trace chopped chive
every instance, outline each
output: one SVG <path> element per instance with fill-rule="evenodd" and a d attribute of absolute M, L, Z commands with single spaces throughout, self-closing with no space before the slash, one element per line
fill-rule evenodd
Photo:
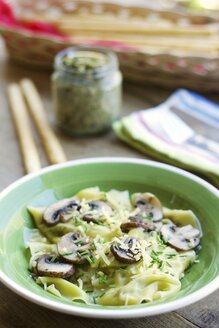
<path fill-rule="evenodd" d="M 102 285 L 103 285 L 107 283 L 107 279 L 103 278 L 99 278 L 99 284 Z"/>
<path fill-rule="evenodd" d="M 82 242 L 81 240 L 78 240 L 74 241 L 75 244 L 80 246 Z"/>
<path fill-rule="evenodd" d="M 50 261 L 51 262 L 53 263 L 57 258 L 57 255 L 53 255 Z"/>
<path fill-rule="evenodd" d="M 143 214 L 140 216 L 144 219 L 148 219 L 151 220 L 153 218 L 153 214 L 151 213 L 147 213 L 149 214 Z"/>
<path fill-rule="evenodd" d="M 118 244 L 116 243 L 115 242 L 114 247 L 116 250 L 120 250 L 120 248 Z"/>
<path fill-rule="evenodd" d="M 98 225 L 102 225 L 101 221 L 95 218 L 92 218 L 92 222 L 97 224 Z"/>
<path fill-rule="evenodd" d="M 94 241 L 93 240 L 92 245 L 94 248 L 95 249 L 97 249 L 96 242 Z"/>
<path fill-rule="evenodd" d="M 159 260 L 158 255 L 154 250 L 152 250 L 150 255 L 152 259 L 156 261 Z"/>
<path fill-rule="evenodd" d="M 72 252 L 68 252 L 70 253 L 64 253 L 60 255 L 65 256 L 71 255 L 74 253 Z"/>
<path fill-rule="evenodd" d="M 78 256 L 81 257 L 90 253 L 89 252 L 88 250 L 85 250 L 81 252 L 77 252 Z"/>
<path fill-rule="evenodd" d="M 155 262 L 156 261 L 152 260 L 149 265 L 148 268 L 151 268 Z"/>
<path fill-rule="evenodd" d="M 163 266 L 163 261 L 160 260 L 158 263 L 158 267 L 160 270 Z"/>
<path fill-rule="evenodd" d="M 169 259 L 175 257 L 177 255 L 175 254 L 167 254 L 167 258 Z"/>
<path fill-rule="evenodd" d="M 91 266 L 94 262 L 93 260 L 90 256 L 86 256 L 87 261 L 90 263 Z"/>
<path fill-rule="evenodd" d="M 93 295 L 92 297 L 94 304 L 97 304 L 96 301 L 97 296 Z"/>
<path fill-rule="evenodd" d="M 108 278 L 107 276 L 102 276 L 104 277 L 99 278 L 99 284 L 103 285 L 102 284 L 104 285 L 105 283 L 106 285 Z"/>
<path fill-rule="evenodd" d="M 76 217 L 75 220 L 74 224 L 76 225 L 74 226 L 78 226 L 82 224 L 82 222 L 80 218 Z"/>
<path fill-rule="evenodd" d="M 110 288 L 116 288 L 116 285 L 114 284 L 109 285 Z"/>
<path fill-rule="evenodd" d="M 160 268 L 160 270 L 163 266 L 163 261 L 157 256 L 159 255 L 163 253 L 164 252 L 157 252 L 153 250 L 152 250 L 150 255 L 152 259 L 151 263 L 149 267 L 150 267 L 156 262 L 158 264 L 158 268 Z"/>
<path fill-rule="evenodd" d="M 101 297 L 106 293 L 104 292 L 100 294 L 99 297 Z"/>
<path fill-rule="evenodd" d="M 166 260 L 166 264 L 170 267 L 172 267 L 170 263 L 167 261 Z"/>
<path fill-rule="evenodd" d="M 157 244 L 158 242 L 159 246 L 163 248 L 164 247 L 166 247 L 165 243 L 160 234 L 157 233 L 156 236 Z"/>

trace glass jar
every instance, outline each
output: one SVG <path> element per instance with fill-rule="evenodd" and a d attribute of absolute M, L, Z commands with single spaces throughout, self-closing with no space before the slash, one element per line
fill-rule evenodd
<path fill-rule="evenodd" d="M 116 55 L 111 52 L 100 49 L 88 48 L 69 48 L 62 51 L 55 56 L 55 71 L 52 76 L 52 91 L 54 108 L 58 126 L 67 133 L 73 135 L 83 135 L 96 134 L 102 132 L 110 127 L 113 121 L 117 119 L 120 113 L 122 96 L 122 77 L 118 67 L 118 61 Z"/>

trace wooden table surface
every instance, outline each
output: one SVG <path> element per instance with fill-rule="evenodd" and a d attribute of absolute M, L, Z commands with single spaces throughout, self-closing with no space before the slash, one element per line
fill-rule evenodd
<path fill-rule="evenodd" d="M 13 64 L 8 60 L 2 41 L 0 39 L 0 97 L 1 101 L 0 116 L 0 191 L 5 187 L 24 175 L 22 160 L 20 155 L 18 142 L 9 110 L 6 95 L 6 86 L 11 82 L 15 82 L 24 77 L 29 77 L 35 82 L 43 99 L 48 117 L 57 134 L 60 139 L 69 160 L 73 159 L 89 157 L 122 156 L 144 158 L 144 156 L 120 142 L 112 132 L 100 137 L 84 138 L 72 138 L 65 136 L 55 129 L 54 121 L 50 98 L 50 73 L 36 70 L 32 70 Z M 87 319 L 66 315 L 52 311 L 31 303 L 23 299 L 8 289 L 0 282 L 0 328 L 53 328 L 57 327 L 70 328 L 74 327 L 99 328 L 107 328 L 112 326 L 111 322 L 106 320 L 101 320 Z M 150 328 L 190 328 L 200 327 L 205 328 L 214 328 L 219 327 L 219 291 L 213 294 L 209 297 L 193 305 L 174 312 L 158 316 L 139 319 L 113 321 L 114 328 L 132 328 L 130 327 L 141 328 L 145 327 Z M 143 88 L 133 85 L 126 85 L 124 89 L 124 98 L 123 115 L 127 114 L 135 110 L 157 104 L 168 96 L 171 91 L 149 88 Z M 44 166 L 48 165 L 44 152 L 39 141 L 37 143 L 41 158 Z"/>

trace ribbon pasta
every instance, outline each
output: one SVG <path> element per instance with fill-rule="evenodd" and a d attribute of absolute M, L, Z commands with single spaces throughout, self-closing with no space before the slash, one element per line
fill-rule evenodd
<path fill-rule="evenodd" d="M 186 250 L 178 249 L 162 237 L 162 226 L 170 224 L 177 224 L 177 227 L 190 227 L 190 234 L 198 229 L 201 237 L 201 227 L 194 213 L 190 210 L 182 210 L 162 208 L 162 218 L 157 221 L 153 221 L 153 205 L 151 215 L 144 216 L 142 204 L 138 206 L 134 202 L 135 196 L 130 197 L 127 191 L 112 190 L 108 192 L 100 191 L 98 187 L 84 189 L 74 196 L 80 204 L 78 212 L 65 222 L 61 221 L 52 225 L 47 224 L 44 217 L 45 209 L 32 207 L 27 208 L 37 228 L 33 229 L 25 228 L 25 245 L 30 251 L 29 269 L 33 272 L 33 276 L 37 283 L 47 291 L 58 297 L 69 299 L 73 301 L 110 306 L 125 306 L 164 300 L 176 294 L 181 288 L 181 279 L 184 275 L 185 270 L 197 259 L 196 248 L 192 246 Z M 68 278 L 44 273 L 39 274 L 38 269 L 39 258 L 49 255 L 51 264 L 71 263 L 70 259 L 72 255 L 67 252 L 63 255 L 59 249 L 59 244 L 64 235 L 72 235 L 90 239 L 88 245 L 81 253 L 77 252 L 78 262 L 74 262 L 74 274 Z M 91 212 L 91 205 L 96 202 L 106 203 L 108 207 L 99 209 L 93 205 Z M 133 248 L 138 246 L 140 255 L 136 258 Z M 139 221 L 130 221 L 134 216 Z M 123 227 L 130 227 L 126 232 Z M 115 245 L 114 251 L 111 245 Z M 86 260 L 80 261 L 81 257 Z M 144 224 L 150 222 L 149 226 Z M 127 222 L 132 223 L 127 226 Z"/>

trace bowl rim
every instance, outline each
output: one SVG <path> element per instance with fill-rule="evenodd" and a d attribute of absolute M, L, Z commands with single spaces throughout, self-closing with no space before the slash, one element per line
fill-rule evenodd
<path fill-rule="evenodd" d="M 137 318 L 161 314 L 182 308 L 192 304 L 213 293 L 219 286 L 219 275 L 210 282 L 198 290 L 186 296 L 179 299 L 160 304 L 151 305 L 148 307 L 115 309 L 103 308 L 76 307 L 74 304 L 70 305 L 48 299 L 38 295 L 28 290 L 12 280 L 0 269 L 0 281 L 12 291 L 26 299 L 34 303 L 53 310 L 67 314 L 75 315 L 84 317 L 112 319 Z M 78 159 L 50 166 L 42 169 L 36 173 L 29 174 L 19 179 L 4 189 L 0 194 L 0 201 L 9 194 L 12 190 L 26 182 L 44 174 L 64 168 L 75 166 L 99 163 L 118 163 L 137 164 L 154 167 L 161 168 L 178 174 L 198 183 L 219 198 L 219 191 L 209 183 L 195 175 L 179 168 L 166 164 L 149 160 L 124 157 L 102 157 L 94 158 L 88 158 Z"/>

